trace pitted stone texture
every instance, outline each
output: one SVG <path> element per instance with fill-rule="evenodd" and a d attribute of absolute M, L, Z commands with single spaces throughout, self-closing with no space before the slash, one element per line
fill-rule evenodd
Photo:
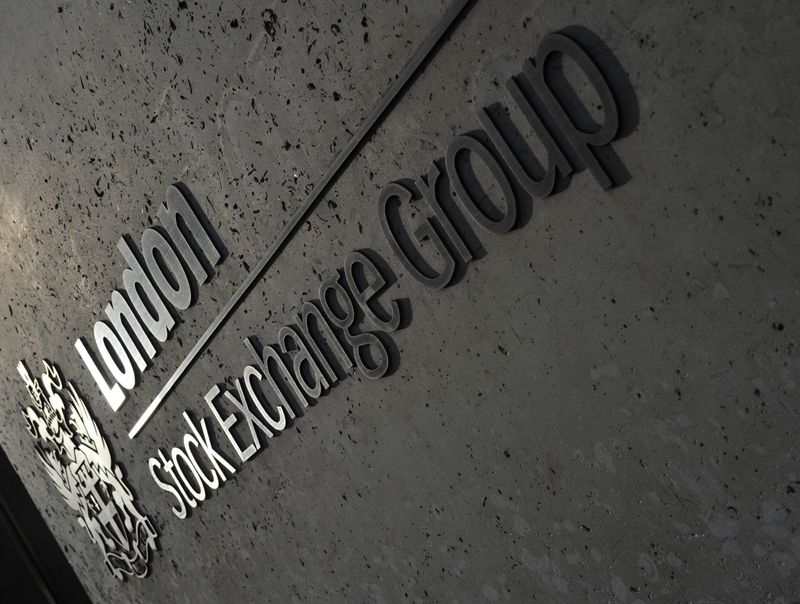
<path fill-rule="evenodd" d="M 4 96 L 0 108 L 0 235 L 4 370 L 1 442 L 95 602 L 560 601 L 791 601 L 797 591 L 797 442 L 798 214 L 794 202 L 798 188 L 798 8 L 790 2 L 564 4 L 478 0 L 301 230 L 139 438 L 130 442 L 126 432 L 265 250 L 445 9 L 445 3 L 273 3 L 260 9 L 234 4 L 63 3 L 10 6 L 0 31 Z M 475 108 L 508 98 L 502 87 L 547 33 L 577 24 L 594 31 L 623 65 L 637 94 L 637 129 L 612 145 L 632 177 L 618 188 L 603 193 L 587 170 L 574 175 L 564 191 L 526 206 L 519 228 L 502 237 L 474 229 L 486 253 L 452 286 L 438 293 L 419 286 L 392 255 L 377 222 L 376 195 L 387 182 L 422 175 L 454 135 L 479 128 Z M 278 330 L 353 249 L 372 249 L 384 257 L 398 278 L 386 296 L 408 298 L 411 324 L 392 336 L 400 354 L 397 372 L 375 383 L 350 375 L 183 522 L 147 472 L 147 457 L 178 443 L 186 431 L 183 410 L 210 417 L 201 397 L 213 384 L 232 381 L 251 360 L 242 338 L 276 342 Z M 111 414 L 71 346 L 76 336 L 89 336 L 124 268 L 114 244 L 125 232 L 136 238 L 152 222 L 166 186 L 178 179 L 190 187 L 230 252 L 120 412 Z M 13 367 L 19 358 L 56 360 L 86 395 L 138 495 L 163 535 L 150 579 L 118 584 L 101 565 L 97 553 L 36 463 L 19 409 L 26 396 Z M 218 429 L 220 448 L 234 454 Z"/>

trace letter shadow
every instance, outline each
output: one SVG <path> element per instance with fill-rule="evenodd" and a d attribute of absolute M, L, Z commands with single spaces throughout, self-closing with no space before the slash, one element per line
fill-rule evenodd
<path fill-rule="evenodd" d="M 230 254 L 224 243 L 200 206 L 195 197 L 187 185 L 181 181 L 178 181 L 173 184 L 182 194 L 213 242 L 220 254 L 220 263 Z M 203 263 L 209 275 L 214 275 L 214 266 L 209 266 L 201 249 L 195 247 L 194 243 L 190 239 L 190 244 L 195 254 Z"/>
<path fill-rule="evenodd" d="M 512 230 L 524 227 L 532 219 L 534 212 L 535 198 L 529 194 L 521 185 L 501 157 L 484 129 L 474 129 L 465 134 L 480 141 L 492 154 L 511 185 L 517 207 L 517 216 Z M 456 158 L 459 171 L 466 187 L 475 199 L 483 199 L 482 210 L 489 215 L 497 214 L 497 209 L 489 207 L 489 201 L 490 197 L 477 178 L 469 162 L 463 154 Z M 544 169 L 533 154 L 524 149 L 527 145 L 523 144 L 515 145 L 515 149 L 522 147 L 521 161 L 531 173 L 539 177 L 543 175 Z M 496 119 L 504 130 L 506 123 L 510 123 L 510 118 L 498 102 L 490 106 L 499 108 L 491 114 Z M 480 247 L 481 254 L 475 258 L 481 258 L 486 252 Z M 508 126 L 506 131 L 510 132 L 514 130 L 514 126 Z M 561 178 L 568 183 L 570 177 Z M 484 231 L 489 235 L 494 235 L 488 231 Z M 498 186 L 495 191 L 500 192 Z M 466 220 L 466 215 L 461 216 Z"/>
<path fill-rule="evenodd" d="M 215 419 L 211 417 L 210 422 L 211 426 L 208 431 L 209 441 L 216 452 L 235 468 L 237 474 L 229 475 L 224 482 L 220 477 L 220 483 L 217 489 L 211 490 L 208 486 L 204 484 L 206 491 L 206 501 L 214 495 L 216 491 L 223 487 L 230 480 L 235 477 L 242 468 L 241 460 L 236 456 L 232 456 L 228 454 L 228 449 L 220 445 L 215 427 L 219 428 Z M 198 465 L 203 472 L 207 475 L 213 470 L 212 464 L 206 459 L 202 460 L 195 456 Z M 199 425 L 200 416 L 194 410 L 183 410 L 196 426 Z M 187 519 L 193 509 L 187 505 Z M 226 386 L 223 384 L 216 384 L 221 390 Z M 237 411 L 237 419 L 244 420 Z"/>
<path fill-rule="evenodd" d="M 270 374 L 276 382 L 295 415 L 295 418 L 291 418 L 286 413 L 286 427 L 281 432 L 275 432 L 275 436 L 279 436 L 283 432 L 293 427 L 294 422 L 305 415 L 305 408 L 300 401 L 297 401 L 295 395 L 290 386 L 283 377 Z M 254 359 L 256 367 L 262 370 L 262 372 L 267 372 L 268 368 L 263 368 L 261 364 L 263 360 L 260 355 L 257 357 L 258 351 L 263 351 L 265 347 L 258 336 L 252 335 L 245 338 L 250 342 L 246 346 L 250 351 Z M 292 363 L 285 353 L 281 352 L 279 346 L 274 346 L 290 374 L 292 374 Z M 312 399 L 305 394 L 305 399 L 309 406 L 315 406 L 318 399 Z M 270 403 L 276 406 L 271 400 Z"/>
<path fill-rule="evenodd" d="M 386 350 L 388 358 L 388 368 L 382 378 L 388 377 L 397 371 L 400 365 L 400 355 L 399 350 L 393 338 L 387 333 L 375 328 L 371 323 L 367 322 L 365 315 L 358 304 L 354 304 L 355 317 L 353 326 L 360 325 L 363 331 L 368 331 L 374 334 L 381 342 Z M 386 284 L 378 294 L 386 290 L 397 281 L 396 274 L 377 251 L 367 248 L 362 248 L 357 250 L 371 260 L 378 269 L 386 282 Z M 398 329 L 403 329 L 411 323 L 411 305 L 408 298 L 397 299 L 400 315 L 400 324 Z M 375 365 L 377 364 L 375 358 L 368 352 L 369 361 Z"/>
<path fill-rule="evenodd" d="M 432 162 L 437 166 L 441 173 L 436 194 L 442 209 L 474 259 L 480 259 L 486 255 L 486 251 L 473 226 L 466 214 L 462 210 L 446 169 L 444 158 L 438 158 Z M 459 255 L 436 218 L 426 215 L 424 219 L 429 219 L 436 223 L 436 228 L 455 264 L 454 273 L 447 285 L 448 287 L 456 284 L 461 281 L 466 273 L 469 264 L 472 260 L 464 261 Z M 413 193 L 417 211 L 421 212 L 420 207 L 421 193 L 412 179 L 402 178 L 396 181 Z M 417 249 L 417 245 L 410 244 L 405 247 L 411 260 L 418 266 L 423 266 L 428 264 Z"/>
<path fill-rule="evenodd" d="M 356 250 L 364 255 L 375 264 L 387 283 L 382 291 L 387 289 L 397 282 L 397 277 L 390 265 L 385 260 L 376 250 L 369 248 L 364 248 Z M 408 297 L 395 299 L 400 309 L 400 324 L 398 329 L 404 329 L 410 325 L 413 317 L 411 304 Z"/>
<path fill-rule="evenodd" d="M 619 127 L 614 140 L 622 138 L 633 132 L 638 124 L 640 115 L 638 100 L 628 75 L 610 48 L 592 31 L 582 26 L 574 25 L 563 29 L 559 32 L 571 38 L 583 48 L 597 66 L 603 77 L 608 84 L 617 107 L 619 116 Z M 579 95 L 564 75 L 562 55 L 555 55 L 548 61 L 546 74 L 548 85 L 558 101 L 578 128 L 586 132 L 592 132 L 600 127 Z M 609 175 L 614 186 L 620 186 L 629 181 L 631 176 L 625 165 L 610 144 L 591 147 L 593 152 Z M 556 136 L 564 153 L 577 173 L 584 171 L 586 167 L 569 144 L 565 143 L 558 128 L 553 123 L 549 112 L 545 111 L 542 116 L 548 127 Z M 555 192 L 563 191 L 568 183 L 558 182 Z M 528 81 L 523 77 L 522 88 L 529 91 Z"/>
<path fill-rule="evenodd" d="M 167 330 L 167 341 L 171 340 L 174 336 L 175 331 L 183 322 L 179 312 L 169 302 L 159 288 L 152 276 L 151 272 L 139 247 L 128 233 L 122 236 L 126 241 L 138 263 L 140 264 L 145 275 L 150 282 L 157 295 L 163 303 L 174 323 L 172 327 Z M 196 297 L 199 292 L 193 278 L 181 259 L 182 265 L 187 274 L 191 289 L 192 303 L 196 300 Z M 152 317 L 155 313 L 155 307 L 148 296 L 141 292 L 140 297 L 148 312 Z M 160 353 L 162 349 L 161 344 L 157 339 L 151 336 L 151 342 L 156 349 L 156 354 Z M 118 291 L 130 302 L 130 296 L 124 287 Z M 162 228 L 159 232 L 170 240 L 167 234 Z M 149 332 L 145 326 L 145 330 L 148 334 Z M 125 266 L 124 270 L 130 267 Z"/>

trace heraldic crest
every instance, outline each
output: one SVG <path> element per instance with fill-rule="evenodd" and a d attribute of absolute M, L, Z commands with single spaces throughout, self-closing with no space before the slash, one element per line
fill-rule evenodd
<path fill-rule="evenodd" d="M 19 363 L 17 369 L 25 382 L 33 405 L 23 409 L 28 429 L 36 440 L 35 449 L 48 474 L 69 506 L 78 514 L 78 523 L 86 529 L 92 540 L 103 552 L 107 566 L 115 577 L 122 580 L 126 575 L 147 576 L 150 553 L 156 549 L 156 533 L 148 517 L 140 511 L 118 465 L 113 462 L 110 449 L 88 409 L 71 382 L 64 381 L 57 367 L 44 360 L 45 370 L 40 379 L 32 377 L 24 362 Z"/>

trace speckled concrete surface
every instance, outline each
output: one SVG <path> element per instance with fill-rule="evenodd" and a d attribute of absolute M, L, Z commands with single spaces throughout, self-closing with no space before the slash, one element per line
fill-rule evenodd
<path fill-rule="evenodd" d="M 2 316 L 1 445 L 9 456 L 92 599 L 98 602 L 670 602 L 796 602 L 800 594 L 797 339 L 800 288 L 798 215 L 800 8 L 793 2 L 566 3 L 478 0 L 337 182 L 307 223 L 140 436 L 130 441 L 126 432 L 263 253 L 447 7 L 447 2 L 181 2 L 157 3 L 66 1 L 6 3 L 0 23 L 0 312 Z M 563 191 L 532 204 L 518 228 L 504 236 L 477 232 L 485 252 L 453 286 L 438 292 L 418 285 L 394 258 L 377 221 L 376 194 L 389 181 L 420 176 L 454 135 L 479 128 L 474 108 L 505 95 L 499 84 L 516 72 L 546 34 L 573 25 L 587 27 L 605 43 L 624 68 L 636 94 L 636 129 L 612 144 L 631 179 L 604 192 L 587 171 L 576 173 Z M 236 376 L 250 359 L 241 339 L 252 334 L 270 343 L 297 306 L 355 249 L 372 249 L 387 260 L 398 279 L 386 295 L 408 299 L 409 324 L 393 334 L 399 366 L 391 376 L 372 382 L 354 374 L 341 382 L 184 521 L 172 516 L 169 498 L 148 475 L 147 458 L 183 437 L 183 410 L 210 416 L 201 396 L 213 385 Z M 125 266 L 114 245 L 122 234 L 137 235 L 153 222 L 167 186 L 179 180 L 189 185 L 229 253 L 119 413 L 108 408 L 71 345 L 76 337 L 89 336 Z M 18 360 L 54 359 L 86 395 L 132 485 L 162 536 L 149 578 L 118 583 L 39 467 L 19 407 L 28 400 L 14 368 Z"/>

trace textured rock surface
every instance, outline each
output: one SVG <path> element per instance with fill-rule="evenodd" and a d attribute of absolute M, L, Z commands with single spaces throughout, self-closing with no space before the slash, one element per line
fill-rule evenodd
<path fill-rule="evenodd" d="M 239 310 L 137 440 L 127 439 L 129 428 L 260 257 L 447 7 L 445 2 L 268 2 L 258 7 L 238 3 L 8 2 L 0 26 L 0 247 L 2 338 L 0 441 L 94 602 L 532 601 L 794 601 L 798 592 L 798 335 L 800 229 L 797 221 L 800 12 L 793 2 L 564 3 L 478 0 Z M 455 134 L 477 129 L 476 106 L 506 98 L 502 86 L 546 34 L 575 24 L 587 27 L 605 42 L 625 69 L 637 94 L 638 126 L 613 146 L 632 178 L 604 193 L 587 171 L 575 174 L 566 190 L 532 205 L 518 228 L 504 237 L 477 232 L 485 252 L 454 286 L 438 292 L 421 287 L 403 271 L 381 233 L 374 200 L 384 183 L 423 174 Z M 367 248 L 382 254 L 398 277 L 389 294 L 408 299 L 412 319 L 393 336 L 400 364 L 392 375 L 374 383 L 352 375 L 333 389 L 186 520 L 179 521 L 147 471 L 147 458 L 183 437 L 183 410 L 209 416 L 201 397 L 212 385 L 236 376 L 251 357 L 240 341 L 249 334 L 271 343 L 298 303 L 313 296 L 322 276 L 342 266 L 348 251 Z M 229 253 L 121 410 L 112 414 L 71 346 L 76 337 L 89 336 L 124 268 L 115 243 L 123 233 L 137 237 L 153 221 L 167 185 L 180 180 L 190 186 Z M 27 398 L 14 368 L 19 359 L 54 359 L 85 394 L 161 539 L 150 578 L 119 583 L 103 567 L 101 557 L 37 464 L 19 407 Z"/>

